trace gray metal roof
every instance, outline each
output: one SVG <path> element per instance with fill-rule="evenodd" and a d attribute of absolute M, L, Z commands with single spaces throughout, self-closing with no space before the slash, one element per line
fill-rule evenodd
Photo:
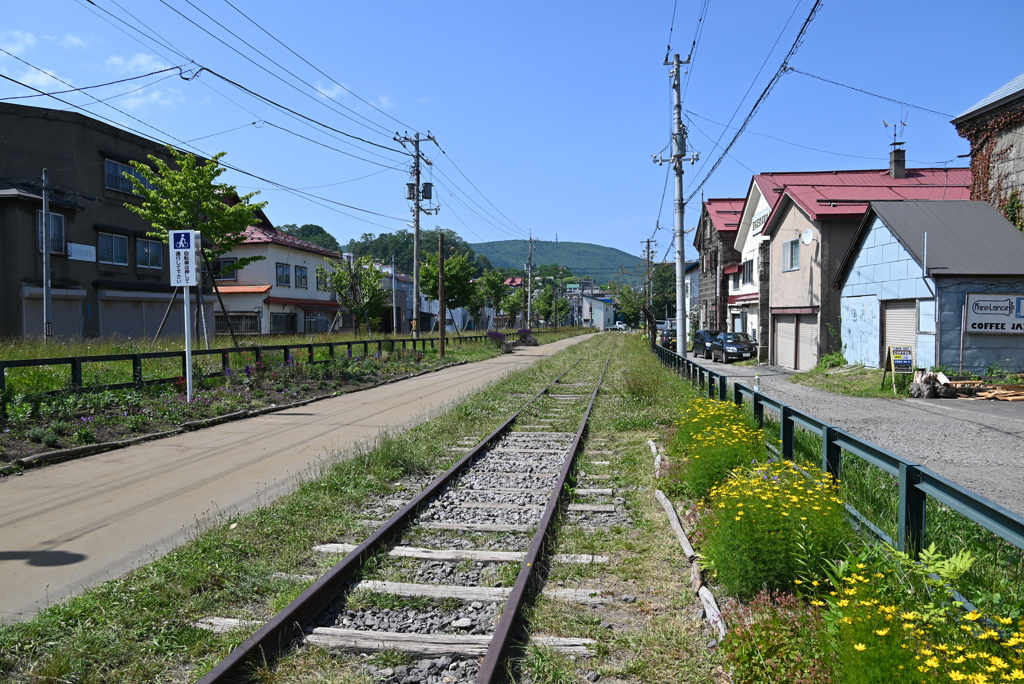
<path fill-rule="evenodd" d="M 833 283 L 834 288 L 840 288 L 847 272 L 860 248 L 861 239 L 877 215 L 894 235 L 919 263 L 923 263 L 923 234 L 928 232 L 928 247 L 927 266 L 932 277 L 963 275 L 995 276 L 1000 275 L 1024 275 L 1024 234 L 987 203 L 976 201 L 895 201 L 891 202 L 872 202 L 861 223 L 858 233 L 844 259 Z"/>
<path fill-rule="evenodd" d="M 981 113 L 1011 99 L 1024 91 L 1024 74 L 1022 74 L 989 95 L 951 121 L 955 124 L 962 120 Z"/>

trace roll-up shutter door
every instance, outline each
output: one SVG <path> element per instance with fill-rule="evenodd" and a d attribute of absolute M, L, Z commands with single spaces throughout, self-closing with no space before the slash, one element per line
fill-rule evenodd
<path fill-rule="evenodd" d="M 165 314 L 167 311 L 168 301 L 148 301 L 144 303 L 145 310 L 145 334 L 151 338 L 155 337 Z M 179 296 L 168 316 L 160 337 L 183 337 L 183 330 L 182 312 L 183 307 Z"/>
<path fill-rule="evenodd" d="M 781 314 L 775 316 L 775 363 L 780 366 L 791 369 L 795 368 L 796 335 L 796 316 L 791 314 Z"/>
<path fill-rule="evenodd" d="M 917 300 L 893 300 L 883 302 L 884 308 L 883 324 L 884 346 L 881 356 L 882 363 L 885 363 L 888 346 L 908 346 L 914 349 L 914 357 L 916 361 L 916 310 Z"/>
<path fill-rule="evenodd" d="M 67 337 L 81 337 L 83 333 L 82 328 L 81 300 L 75 299 L 53 299 L 51 317 L 52 328 L 51 332 L 54 336 Z M 37 337 L 43 335 L 43 303 L 41 299 L 24 299 L 24 331 L 25 337 Z"/>
<path fill-rule="evenodd" d="M 818 327 L 816 314 L 803 314 L 797 316 L 797 370 L 810 370 L 816 366 L 818 359 Z"/>
<path fill-rule="evenodd" d="M 106 336 L 118 335 L 124 337 L 139 338 L 144 336 L 144 321 L 143 302 L 136 300 L 123 300 L 105 299 L 100 301 L 100 335 Z"/>

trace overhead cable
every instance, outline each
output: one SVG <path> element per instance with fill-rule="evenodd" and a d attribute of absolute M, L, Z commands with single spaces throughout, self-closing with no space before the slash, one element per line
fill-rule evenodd
<path fill-rule="evenodd" d="M 851 86 L 818 76 L 792 67 L 788 67 L 788 71 L 803 75 L 828 83 L 852 90 L 857 92 L 881 99 L 900 104 L 904 106 L 951 119 L 954 115 L 949 114 L 912 104 L 865 90 Z"/>
<path fill-rule="evenodd" d="M 74 92 L 82 92 L 93 89 L 100 88 L 145 78 L 170 71 L 177 70 L 180 76 L 182 66 L 172 66 L 167 68 L 140 75 L 117 80 L 100 84 L 70 88 L 65 90 L 34 94 L 0 98 L 0 101 L 5 101 L 41 97 L 51 95 L 64 94 Z M 13 57 L 14 55 L 0 47 L 1 52 Z"/>

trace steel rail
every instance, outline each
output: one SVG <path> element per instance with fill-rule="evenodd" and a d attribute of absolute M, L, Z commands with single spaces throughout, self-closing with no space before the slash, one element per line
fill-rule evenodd
<path fill-rule="evenodd" d="M 558 381 L 583 361 L 581 357 L 534 395 L 497 428 L 469 451 L 465 456 L 427 486 L 409 502 L 340 561 L 312 584 L 287 606 L 274 616 L 200 679 L 196 684 L 222 684 L 247 681 L 256 662 L 265 662 L 270 660 L 296 640 L 303 638 L 305 627 L 352 583 L 355 576 L 370 557 L 393 545 L 423 505 L 438 495 L 468 467 L 482 455 L 485 449 L 500 438 L 527 408 L 548 392 Z"/>
<path fill-rule="evenodd" d="M 572 472 L 582 439 L 588 425 L 590 415 L 611 359 L 611 353 L 609 353 L 571 446 L 569 452 L 538 525 L 538 529 L 524 558 L 520 572 L 508 598 L 477 676 L 476 684 L 502 684 L 510 679 L 507 663 L 512 652 L 523 643 L 522 612 L 530 591 L 538 578 L 554 525 L 565 503 L 567 490 L 566 485 Z"/>

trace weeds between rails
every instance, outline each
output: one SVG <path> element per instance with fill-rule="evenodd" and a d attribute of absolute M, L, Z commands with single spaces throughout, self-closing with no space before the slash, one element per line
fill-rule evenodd
<path fill-rule="evenodd" d="M 262 509 L 238 517 L 206 521 L 206 530 L 168 555 L 115 581 L 108 582 L 60 605 L 49 608 L 28 622 L 0 627 L 0 670 L 14 682 L 44 677 L 74 679 L 82 682 L 189 680 L 208 669 L 243 639 L 240 633 L 214 634 L 194 627 L 195 621 L 206 615 L 242 615 L 265 619 L 297 596 L 302 587 L 273 573 L 296 573 L 324 567 L 324 560 L 309 552 L 313 544 L 360 529 L 361 508 L 368 497 L 390 495 L 402 478 L 422 478 L 454 461 L 449 451 L 461 438 L 478 440 L 492 429 L 496 416 L 506 415 L 524 400 L 513 394 L 532 393 L 542 382 L 594 347 L 594 341 L 575 346 L 524 371 L 514 372 L 490 389 L 472 396 L 434 419 L 403 433 L 382 435 L 374 446 L 357 453 L 334 454 L 315 472 L 308 473 L 291 494 Z"/>

